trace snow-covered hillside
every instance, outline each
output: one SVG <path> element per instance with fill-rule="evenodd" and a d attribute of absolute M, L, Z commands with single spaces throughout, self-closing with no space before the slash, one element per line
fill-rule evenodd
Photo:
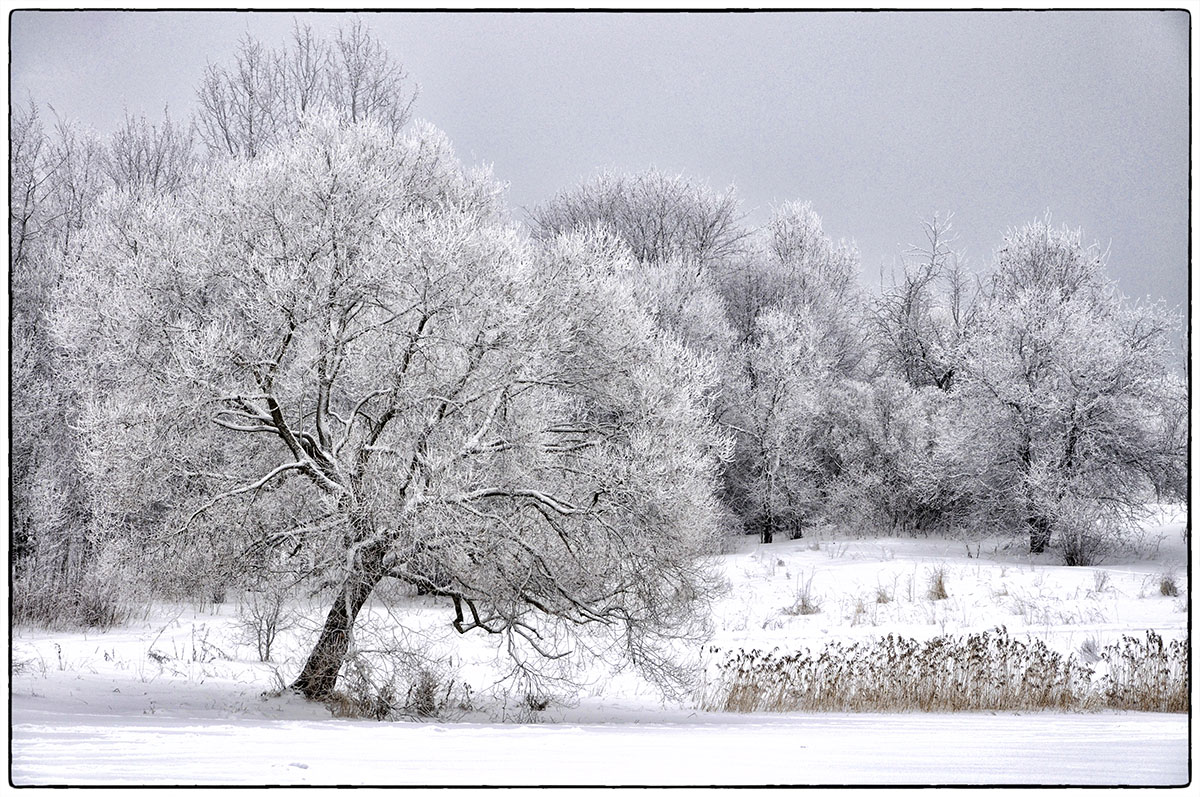
<path fill-rule="evenodd" d="M 423 722 L 388 722 L 331 716 L 329 708 L 277 691 L 296 672 L 321 611 L 316 603 L 294 607 L 306 620 L 280 636 L 269 664 L 260 662 L 242 627 L 237 599 L 218 606 L 155 605 L 119 628 L 104 632 L 13 629 L 11 780 L 20 784 L 107 783 L 517 784 L 926 783 L 1180 784 L 1189 777 L 1186 714 L 1097 713 L 949 714 L 722 714 L 697 710 L 697 694 L 670 702 L 632 672 L 596 667 L 575 674 L 578 685 L 558 692 L 545 710 L 533 711 L 503 679 L 507 658 L 486 635 L 459 636 L 450 629 L 444 600 L 412 596 L 370 607 L 356 643 L 366 647 L 417 650 L 452 695 L 445 717 Z M 828 641 L 864 640 L 892 633 L 919 639 L 1005 627 L 1014 638 L 1043 640 L 1057 651 L 1079 655 L 1152 628 L 1168 640 L 1186 638 L 1189 589 L 1183 510 L 1163 508 L 1146 521 L 1147 548 L 1093 568 L 1063 568 L 1052 554 L 1029 556 L 1016 544 L 816 534 L 763 547 L 748 537 L 718 562 L 730 586 L 714 607 L 714 636 L 703 652 L 709 670 L 730 651 L 819 649 Z M 946 598 L 930 597 L 932 578 L 940 572 Z M 1166 578 L 1173 579 L 1178 595 L 1162 595 Z"/>

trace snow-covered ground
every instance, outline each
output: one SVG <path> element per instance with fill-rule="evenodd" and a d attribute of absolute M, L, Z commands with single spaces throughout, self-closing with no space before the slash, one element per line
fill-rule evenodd
<path fill-rule="evenodd" d="M 1121 713 L 927 714 L 724 714 L 696 711 L 695 702 L 667 703 L 632 673 L 595 673 L 571 698 L 536 714 L 489 691 L 503 669 L 504 656 L 486 636 L 459 636 L 447 628 L 446 607 L 434 598 L 409 597 L 370 608 L 362 627 L 378 641 L 416 648 L 474 694 L 454 722 L 386 722 L 332 717 L 327 707 L 271 692 L 295 674 L 310 637 L 304 624 L 283 635 L 272 654 L 276 664 L 261 663 L 239 631 L 236 600 L 221 606 L 155 605 L 122 627 L 105 632 L 13 630 L 11 779 L 16 784 L 648 784 L 1183 784 L 1189 779 L 1187 715 Z M 1090 568 L 1060 567 L 1054 554 L 1031 557 L 1016 544 L 821 535 L 761 547 L 748 538 L 719 562 L 730 588 L 714 607 L 713 663 L 737 648 L 819 649 L 826 642 L 895 634 L 921 638 L 1006 626 L 1012 636 L 1039 638 L 1066 653 L 1154 630 L 1168 639 L 1186 637 L 1189 588 L 1183 510 L 1164 507 L 1146 521 L 1149 549 Z M 927 596 L 930 575 L 941 569 L 949 598 L 934 601 Z M 800 615 L 792 609 L 805 590 L 820 612 Z M 1164 597 L 1158 587 L 1164 575 L 1172 573 L 1180 595 Z M 322 612 L 316 604 L 298 606 L 311 628 Z"/>
<path fill-rule="evenodd" d="M 76 713 L 67 727 L 56 711 L 23 710 L 14 715 L 13 780 L 15 784 L 161 784 L 467 785 L 970 784 L 1181 784 L 1187 782 L 1187 719 L 1169 715 L 812 715 L 648 718 L 640 724 L 541 724 L 535 725 L 382 723 L 341 720 L 286 720 L 259 718 L 192 720 L 153 716 L 120 718 Z"/>

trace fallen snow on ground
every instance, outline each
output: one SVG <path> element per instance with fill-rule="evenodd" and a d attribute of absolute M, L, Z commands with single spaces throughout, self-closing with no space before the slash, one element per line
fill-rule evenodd
<path fill-rule="evenodd" d="M 367 721 L 251 719 L 196 721 L 155 717 L 111 719 L 81 716 L 68 726 L 61 725 L 62 715 L 25 708 L 14 715 L 13 776 L 14 784 L 161 784 L 467 785 L 968 784 L 1181 784 L 1187 782 L 1187 726 L 1185 717 L 1158 715 L 797 715 L 745 718 L 702 716 L 669 723 L 536 725 L 376 723 Z"/>
<path fill-rule="evenodd" d="M 635 784 L 1182 784 L 1188 779 L 1188 723 L 1185 715 L 1116 713 L 1060 714 L 729 715 L 694 711 L 694 702 L 667 703 L 634 673 L 593 670 L 572 695 L 535 714 L 495 689 L 506 656 L 487 635 L 459 636 L 449 629 L 444 600 L 404 595 L 387 606 L 373 603 L 361 620 L 363 638 L 415 648 L 472 692 L 455 722 L 391 722 L 333 718 L 327 708 L 277 690 L 295 674 L 323 612 L 319 604 L 296 605 L 306 622 L 282 635 L 268 664 L 240 634 L 236 601 L 220 606 L 155 605 L 122 627 L 105 632 L 13 630 L 11 778 L 17 785 L 38 784 Z M 1168 639 L 1187 637 L 1188 586 L 1183 510 L 1161 507 L 1146 520 L 1146 548 L 1091 568 L 1063 568 L 1052 553 L 1034 557 L 1000 540 L 966 543 L 935 539 L 857 538 L 818 532 L 803 539 L 762 546 L 747 538 L 718 563 L 730 587 L 713 608 L 716 653 L 706 652 L 710 665 L 737 648 L 794 650 L 894 633 L 921 638 L 1007 627 L 1012 636 L 1038 638 L 1066 653 L 1154 630 Z M 941 570 L 949 598 L 933 600 L 927 595 L 931 573 Z M 800 615 L 791 610 L 805 589 L 820 612 Z M 1172 575 L 1180 595 L 1163 596 L 1159 584 Z"/>
<path fill-rule="evenodd" d="M 928 538 L 879 538 L 811 537 L 764 546 L 747 539 L 738 554 L 724 557 L 723 569 L 733 589 L 715 609 L 719 629 L 713 643 L 725 648 L 817 648 L 830 639 L 853 640 L 895 634 L 923 639 L 939 635 L 984 631 L 1003 625 L 1015 636 L 1038 638 L 1067 654 L 1091 639 L 1099 647 L 1118 641 L 1123 633 L 1139 635 L 1151 628 L 1168 640 L 1186 635 L 1188 574 L 1183 511 L 1162 507 L 1148 516 L 1142 553 L 1132 553 L 1092 567 L 1065 567 L 1055 551 L 1032 556 L 1014 539 L 967 542 Z M 821 609 L 816 614 L 797 614 L 792 608 L 806 589 Z M 930 579 L 940 571 L 948 597 L 937 601 L 929 598 Z M 1163 596 L 1159 584 L 1166 575 L 1172 577 L 1179 591 L 1178 597 Z"/>

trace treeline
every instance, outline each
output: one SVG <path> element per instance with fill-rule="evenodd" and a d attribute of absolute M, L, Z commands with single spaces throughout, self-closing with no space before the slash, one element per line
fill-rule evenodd
<path fill-rule="evenodd" d="M 787 203 L 760 229 L 742 227 L 733 196 L 654 172 L 630 177 L 606 175 L 560 195 L 531 214 L 538 236 L 596 227 L 616 234 L 641 260 L 659 323 L 722 361 L 723 387 L 714 400 L 714 416 L 736 436 L 736 450 L 725 470 L 723 498 L 742 526 L 769 542 L 779 533 L 800 537 L 805 527 L 825 523 L 886 532 L 1028 533 L 1031 552 L 1042 552 L 1054 537 L 1070 564 L 1086 564 L 1101 555 L 1149 498 L 1185 501 L 1187 417 L 1185 384 L 1167 366 L 1178 319 L 1162 304 L 1130 305 L 1105 274 L 1104 255 L 1075 232 L 1039 220 L 1007 234 L 986 274 L 971 275 L 954 249 L 949 219 L 935 218 L 924 226 L 924 240 L 874 297 L 863 290 L 856 251 L 827 237 L 809 204 Z"/>
<path fill-rule="evenodd" d="M 14 106 L 11 122 L 12 550 L 14 620 L 110 623 L 128 589 L 169 596 L 265 581 L 336 586 L 327 623 L 296 686 L 312 697 L 330 693 L 358 610 L 382 580 L 392 577 L 449 600 L 457 629 L 501 633 L 548 657 L 593 625 L 618 630 L 627 656 L 665 677 L 672 671 L 663 644 L 692 632 L 695 605 L 713 586 L 702 559 L 728 534 L 755 533 L 765 543 L 822 524 L 893 534 L 1020 535 L 1035 553 L 1055 546 L 1070 564 L 1093 563 L 1119 541 L 1147 500 L 1186 500 L 1187 389 L 1170 367 L 1178 314 L 1160 304 L 1129 304 L 1106 275 L 1104 255 L 1074 232 L 1040 220 L 1006 234 L 991 263 L 975 274 L 955 252 L 949 219 L 937 218 L 877 294 L 864 289 L 855 248 L 829 239 L 809 204 L 785 203 L 761 228 L 746 224 L 735 194 L 664 173 L 601 174 L 514 220 L 491 173 L 462 166 L 438 130 L 410 122 L 414 93 L 403 68 L 357 23 L 327 42 L 300 26 L 282 48 L 244 39 L 232 64 L 207 69 L 189 122 L 132 116 L 106 137 L 60 119 L 49 125 L 34 102 Z"/>

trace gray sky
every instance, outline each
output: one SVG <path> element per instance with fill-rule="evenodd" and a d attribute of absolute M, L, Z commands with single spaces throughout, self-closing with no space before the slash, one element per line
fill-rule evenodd
<path fill-rule="evenodd" d="M 951 211 L 971 266 L 984 268 L 1006 230 L 1051 212 L 1054 222 L 1083 228 L 1086 238 L 1111 246 L 1110 271 L 1126 294 L 1186 304 L 1188 264 L 1189 18 L 1185 12 L 1097 12 L 645 14 L 362 14 L 421 88 L 415 112 L 447 132 L 464 161 L 492 163 L 515 206 L 530 206 L 606 167 L 632 171 L 652 166 L 735 187 L 752 222 L 765 220 L 771 206 L 791 199 L 810 200 L 831 236 L 858 242 L 866 282 L 877 283 L 879 270 L 921 237 L 920 222 L 936 211 Z M 284 42 L 294 17 L 328 35 L 351 20 L 344 14 L 131 12 L 18 12 L 11 17 L 10 88 L 14 102 L 27 96 L 107 133 L 120 121 L 123 108 L 156 116 L 166 104 L 177 118 L 188 116 L 205 62 L 228 62 L 238 38 L 247 32 L 273 46 Z"/>

